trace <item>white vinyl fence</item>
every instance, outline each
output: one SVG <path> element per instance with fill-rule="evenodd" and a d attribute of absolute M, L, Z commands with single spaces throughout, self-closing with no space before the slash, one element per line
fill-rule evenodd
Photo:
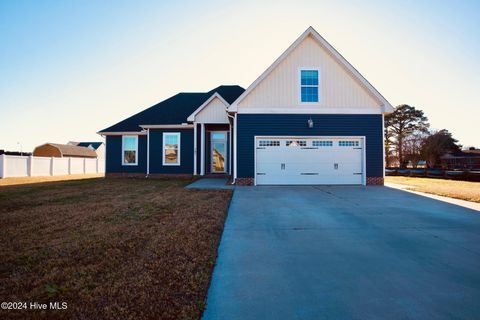
<path fill-rule="evenodd" d="M 22 156 L 13 156 L 4 154 L 0 156 L 0 178 L 15 177 L 40 176 L 54 176 L 76 174 L 86 174 L 105 173 L 105 159 L 91 158 L 65 158 Z"/>

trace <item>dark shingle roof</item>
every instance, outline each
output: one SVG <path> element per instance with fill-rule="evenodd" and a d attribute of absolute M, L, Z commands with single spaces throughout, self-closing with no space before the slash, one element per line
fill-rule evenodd
<path fill-rule="evenodd" d="M 186 123 L 188 116 L 192 113 L 216 92 L 219 94 L 230 104 L 234 101 L 246 90 L 241 87 L 236 85 L 222 85 L 208 92 L 202 93 L 179 93 L 161 102 L 122 121 L 99 132 L 124 132 L 141 131 L 140 125 L 149 125 L 177 124 Z"/>
<path fill-rule="evenodd" d="M 86 147 L 92 146 L 94 150 L 95 149 L 96 150 L 101 146 L 102 142 L 79 142 L 77 145 L 77 146 Z"/>

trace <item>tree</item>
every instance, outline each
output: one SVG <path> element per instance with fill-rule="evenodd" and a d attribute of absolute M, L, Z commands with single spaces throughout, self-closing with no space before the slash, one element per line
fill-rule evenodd
<path fill-rule="evenodd" d="M 446 153 L 451 152 L 458 152 L 461 150 L 461 146 L 457 144 L 458 140 L 454 139 L 451 133 L 445 129 L 444 129 L 432 134 L 425 139 L 422 148 L 422 155 L 427 161 L 428 167 L 435 167 L 440 161 L 440 157 Z"/>
<path fill-rule="evenodd" d="M 420 134 L 428 132 L 429 125 L 427 117 L 424 115 L 423 111 L 415 109 L 415 107 L 403 104 L 396 107 L 393 113 L 385 116 L 385 121 L 386 139 L 385 145 L 393 148 L 393 151 L 397 154 L 399 165 L 404 167 L 405 161 L 405 143 L 408 137 L 413 134 Z M 390 154 L 390 149 L 386 150 L 386 154 Z"/>

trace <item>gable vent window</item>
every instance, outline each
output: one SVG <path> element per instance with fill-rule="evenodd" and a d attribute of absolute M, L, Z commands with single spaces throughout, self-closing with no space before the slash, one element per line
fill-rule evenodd
<path fill-rule="evenodd" d="M 359 145 L 359 141 L 339 141 L 338 143 L 340 147 L 358 147 Z"/>
<path fill-rule="evenodd" d="M 301 82 L 301 102 L 319 102 L 319 70 L 301 70 L 301 76 L 300 74 Z"/>

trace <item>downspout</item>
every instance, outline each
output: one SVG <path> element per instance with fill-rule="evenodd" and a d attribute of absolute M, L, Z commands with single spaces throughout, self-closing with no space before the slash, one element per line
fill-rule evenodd
<path fill-rule="evenodd" d="M 232 165 L 235 169 L 237 165 L 233 166 L 232 156 L 233 144 L 233 142 L 237 143 L 236 142 L 233 138 L 232 133 L 232 124 L 230 124 L 230 154 L 229 152 L 230 158 L 230 175 L 232 175 Z M 232 119 L 232 123 L 233 122 L 235 121 L 235 117 L 229 114 L 228 111 L 227 109 L 227 116 Z M 234 184 L 235 182 L 235 178 L 232 178 L 232 183 L 230 184 Z"/>
<path fill-rule="evenodd" d="M 149 153 L 150 146 L 149 139 L 149 134 L 150 130 L 151 129 L 147 128 L 147 171 L 146 178 L 150 177 L 149 176 L 149 164 L 150 160 Z"/>

